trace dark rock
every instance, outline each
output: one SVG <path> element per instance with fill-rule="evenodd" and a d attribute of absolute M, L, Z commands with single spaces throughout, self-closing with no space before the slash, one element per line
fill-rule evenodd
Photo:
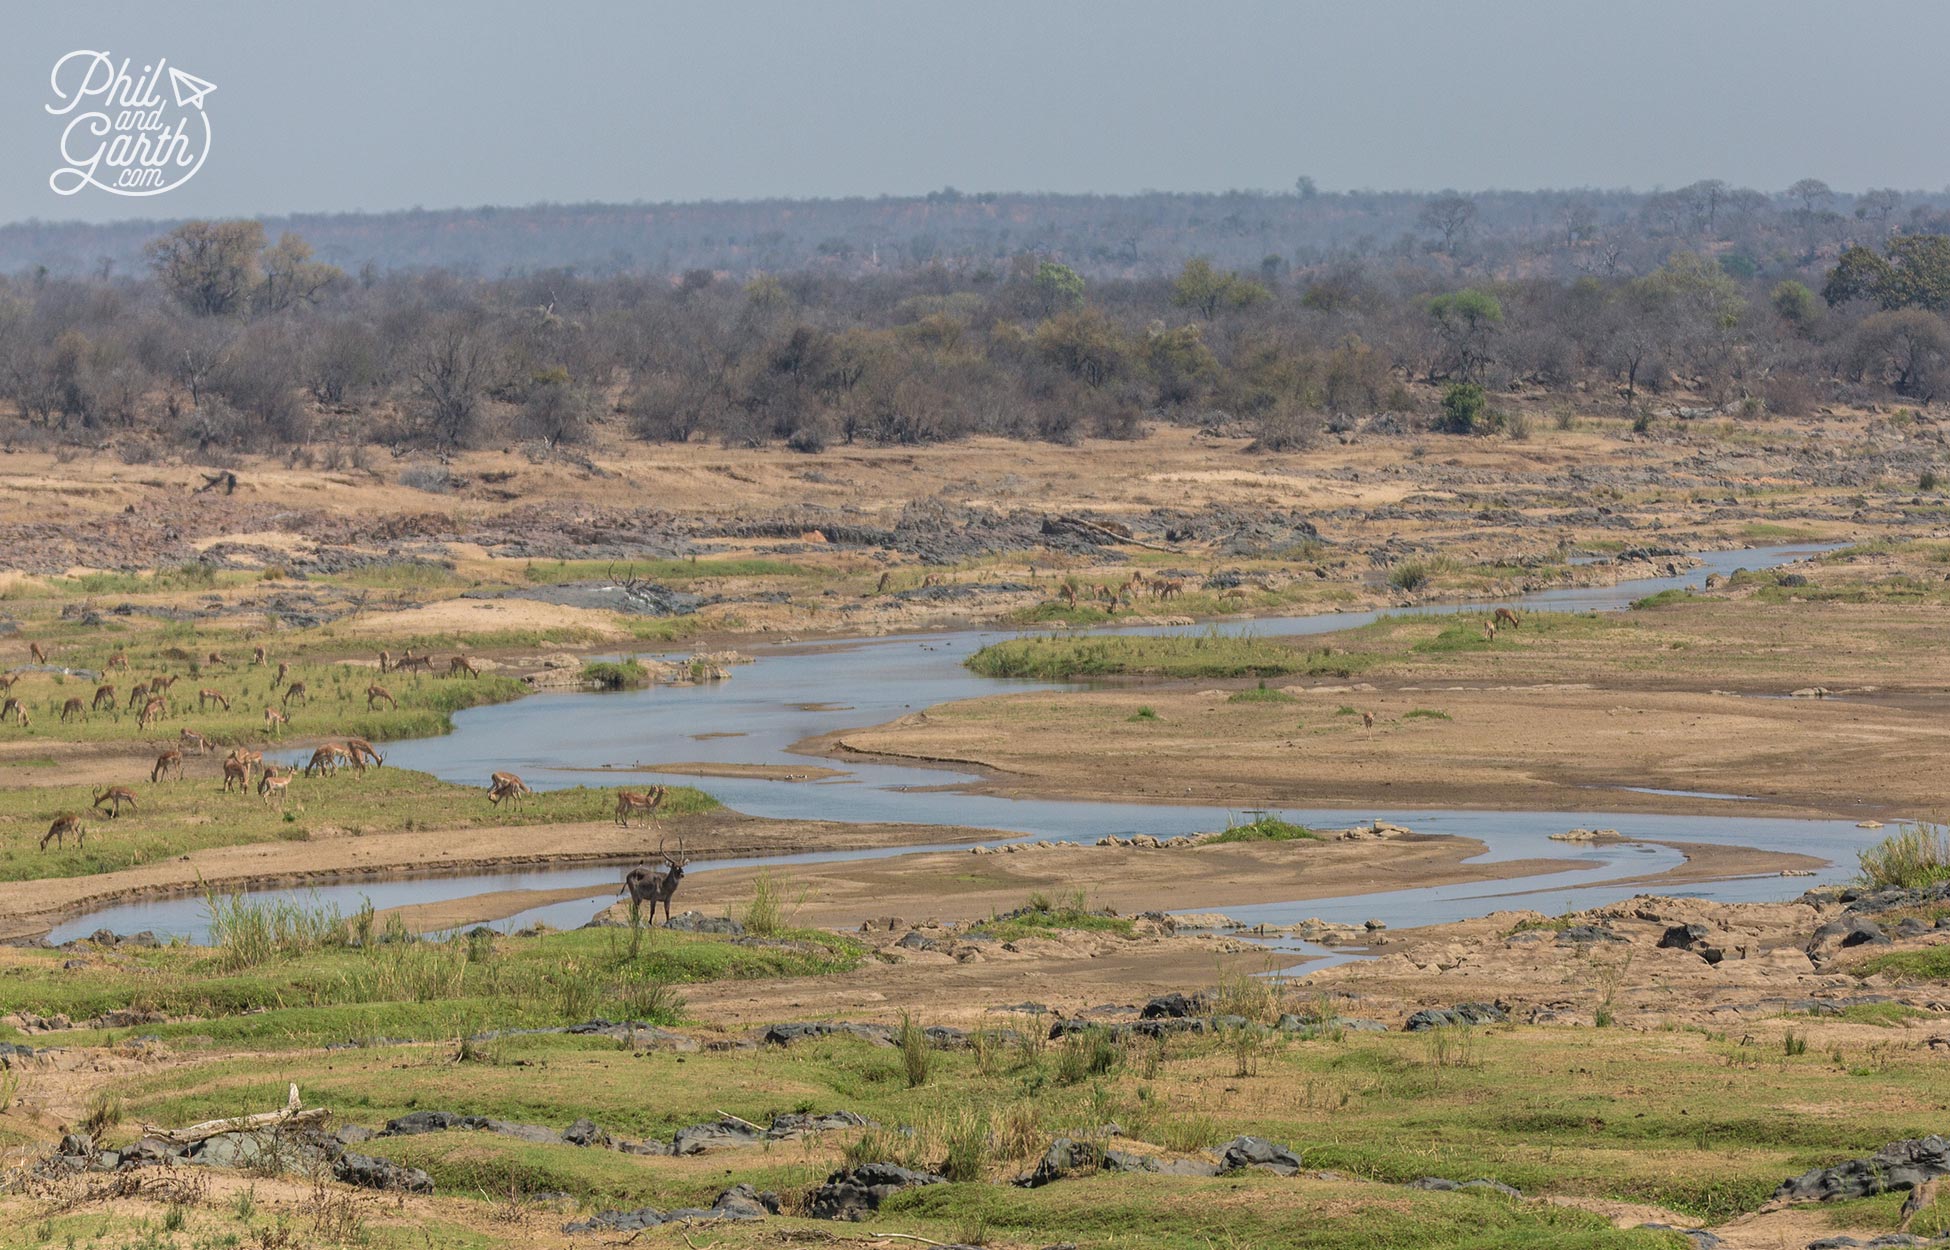
<path fill-rule="evenodd" d="M 890 1163 L 870 1163 L 832 1173 L 823 1184 L 812 1191 L 808 1198 L 806 1212 L 810 1218 L 858 1220 L 879 1207 L 886 1198 L 905 1189 L 919 1186 L 946 1183 L 946 1178 L 935 1174 L 915 1171 Z"/>
<path fill-rule="evenodd" d="M 587 1118 L 580 1118 L 560 1134 L 560 1140 L 573 1145 L 586 1147 L 597 1146 L 607 1146 L 610 1141 L 609 1135 Z"/>
<path fill-rule="evenodd" d="M 87 1133 L 69 1132 L 62 1137 L 57 1148 L 57 1154 L 75 1156 L 87 1156 L 94 1154 L 94 1145 L 91 1137 Z"/>
<path fill-rule="evenodd" d="M 1813 1170 L 1783 1183 L 1773 1194 L 1776 1201 L 1825 1201 L 1872 1196 L 1889 1190 L 1908 1189 L 1934 1177 L 1950 1175 L 1950 1140 L 1936 1135 L 1890 1143 L 1865 1159 L 1852 1160 L 1831 1168 Z"/>
<path fill-rule="evenodd" d="M 154 1136 L 146 1136 L 122 1151 L 122 1167 L 141 1167 L 174 1162 L 183 1156 L 181 1147 Z"/>
<path fill-rule="evenodd" d="M 334 1175 L 342 1182 L 369 1189 L 426 1194 L 433 1192 L 434 1184 L 427 1172 L 388 1160 L 347 1151 L 339 1156 L 334 1163 Z"/>
<path fill-rule="evenodd" d="M 719 1194 L 710 1210 L 714 1218 L 737 1220 L 754 1220 L 781 1213 L 781 1204 L 778 1194 L 768 1191 L 760 1191 L 747 1184 L 740 1184 Z"/>
<path fill-rule="evenodd" d="M 1252 1167 L 1261 1167 L 1281 1175 L 1291 1176 L 1297 1174 L 1302 1166 L 1300 1157 L 1286 1148 L 1259 1137 L 1242 1136 L 1232 1139 L 1220 1148 L 1220 1164 L 1223 1170 L 1229 1171 Z"/>
<path fill-rule="evenodd" d="M 1016 1186 L 1027 1188 L 1037 1188 L 1080 1172 L 1086 1173 L 1101 1169 L 1104 1165 L 1104 1150 L 1094 1142 L 1081 1142 L 1065 1137 L 1059 1137 L 1054 1140 L 1034 1169 L 1013 1179 Z"/>
<path fill-rule="evenodd" d="M 1202 1015 L 1208 1007 L 1207 997 L 1203 994 L 1188 995 L 1176 992 L 1155 997 L 1146 1003 L 1140 1013 L 1141 1019 L 1184 1018 Z"/>
<path fill-rule="evenodd" d="M 1659 948 L 1684 950 L 1697 954 L 1709 964 L 1718 964 L 1724 960 L 1724 950 L 1712 943 L 1712 933 L 1706 926 L 1698 924 L 1669 926 L 1658 943 Z"/>
<path fill-rule="evenodd" d="M 939 945 L 935 940 L 925 936 L 918 931 L 910 930 L 897 941 L 895 945 L 905 949 L 928 952 L 938 951 Z"/>
<path fill-rule="evenodd" d="M 1509 1018 L 1506 1010 L 1498 1005 L 1479 1003 L 1465 1003 L 1449 1009 L 1434 1008 L 1421 1010 L 1410 1016 L 1403 1026 L 1405 1031 L 1412 1032 L 1458 1025 L 1477 1025 L 1506 1022 Z"/>
<path fill-rule="evenodd" d="M 456 1128 L 484 1126 L 485 1121 L 478 1117 L 468 1117 L 456 1113 L 441 1111 L 416 1111 L 389 1121 L 376 1136 L 383 1137 L 411 1135 L 434 1132 L 441 1132 Z"/>
<path fill-rule="evenodd" d="M 838 1036 L 851 1037 L 881 1045 L 894 1045 L 895 1030 L 883 1025 L 836 1022 L 801 1022 L 777 1024 L 769 1027 L 761 1036 L 761 1041 L 769 1044 L 787 1045 L 797 1041 Z"/>
<path fill-rule="evenodd" d="M 767 1139 L 764 1131 L 737 1121 L 722 1119 L 717 1121 L 689 1126 L 678 1130 L 671 1143 L 671 1153 L 680 1156 L 700 1154 L 708 1150 L 752 1145 Z"/>
<path fill-rule="evenodd" d="M 342 1126 L 335 1132 L 334 1137 L 342 1145 L 353 1145 L 362 1143 L 377 1136 L 374 1131 L 359 1125 L 348 1124 Z"/>
<path fill-rule="evenodd" d="M 1602 926 L 1588 925 L 1573 925 L 1558 932 L 1555 941 L 1557 945 L 1573 945 L 1605 942 L 1616 943 L 1627 940 L 1615 932 Z"/>
<path fill-rule="evenodd" d="M 845 1128 L 862 1127 L 870 1122 L 864 1117 L 847 1110 L 817 1115 L 790 1113 L 775 1116 L 766 1134 L 772 1140 L 784 1140 L 810 1133 L 833 1131 Z"/>
<path fill-rule="evenodd" d="M 676 931 L 722 935 L 741 936 L 745 934 L 745 925 L 730 916 L 711 916 L 695 911 L 687 911 L 672 917 L 665 926 Z"/>
<path fill-rule="evenodd" d="M 487 1119 L 481 1126 L 482 1130 L 536 1144 L 555 1144 L 567 1141 L 576 1145 L 609 1144 L 606 1137 L 599 1143 L 571 1141 L 567 1131 L 558 1133 L 544 1126 L 523 1124 L 503 1121 L 496 1119 Z"/>

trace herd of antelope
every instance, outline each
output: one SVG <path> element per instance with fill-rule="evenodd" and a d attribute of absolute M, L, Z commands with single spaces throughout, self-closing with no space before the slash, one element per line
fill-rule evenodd
<path fill-rule="evenodd" d="M 254 789 L 262 804 L 285 806 L 293 777 L 328 777 L 348 768 L 361 775 L 383 764 L 383 758 L 366 738 L 350 737 L 318 746 L 303 767 L 266 764 L 262 753 L 239 745 L 220 761 L 221 792 L 247 795 Z M 118 650 L 107 659 L 91 699 L 70 696 L 61 703 L 58 720 L 66 722 L 105 712 L 118 718 L 135 711 L 138 729 L 147 729 L 171 716 L 169 693 L 181 674 L 158 674 L 129 684 L 126 699 L 108 674 L 131 672 L 128 654 Z M 289 663 L 279 661 L 269 686 L 277 701 L 262 708 L 265 733 L 278 737 L 289 726 L 292 709 L 310 703 L 305 681 L 290 679 Z M 206 735 L 184 726 L 156 758 L 149 777 L 152 784 L 183 779 L 185 754 L 211 755 L 215 749 Z M 135 790 L 118 785 L 96 790 L 89 812 L 118 819 L 124 809 L 141 812 Z M 39 845 L 65 847 L 68 836 L 84 848 L 87 828 L 83 813 L 57 815 Z M 617 804 L 617 821 L 626 825 L 631 811 L 653 816 L 666 795 L 658 786 L 646 794 L 622 793 Z M 380 672 L 435 671 L 433 658 L 407 651 L 396 659 L 384 649 L 377 654 Z M 489 796 L 494 805 L 532 793 L 516 776 L 498 773 Z M 0 723 L 12 722 L 25 729 L 33 722 L 26 699 L 10 693 L 0 705 Z M 234 695 L 214 685 L 197 689 L 196 709 L 232 711 Z M 398 708 L 397 699 L 387 687 L 373 682 L 364 692 L 367 709 Z M 477 678 L 481 670 L 467 655 L 457 653 L 446 663 L 447 676 Z M 209 651 L 202 664 L 204 674 L 234 666 L 222 652 Z M 0 691 L 11 691 L 24 675 L 22 669 L 0 673 Z M 272 663 L 263 645 L 254 646 L 249 666 L 269 669 Z M 36 664 L 47 665 L 50 657 L 41 642 L 30 642 L 29 649 Z"/>

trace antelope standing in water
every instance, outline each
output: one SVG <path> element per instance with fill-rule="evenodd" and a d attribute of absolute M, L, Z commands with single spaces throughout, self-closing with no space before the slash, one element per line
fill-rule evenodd
<path fill-rule="evenodd" d="M 654 928 L 657 905 L 662 904 L 667 928 L 670 921 L 670 903 L 678 886 L 683 878 L 688 859 L 684 857 L 682 839 L 675 858 L 664 851 L 661 839 L 657 851 L 664 863 L 660 868 L 645 864 L 632 869 L 626 876 L 620 893 L 627 892 L 631 899 L 632 928 L 636 927 L 641 905 L 647 901 L 650 905 L 650 925 Z"/>
<path fill-rule="evenodd" d="M 114 786 L 106 789 L 95 791 L 92 808 L 100 809 L 107 805 L 111 819 L 118 817 L 125 802 L 131 809 L 140 810 L 135 793 L 126 787 Z"/>
<path fill-rule="evenodd" d="M 58 816 L 52 823 L 40 841 L 40 850 L 45 851 L 49 842 L 53 841 L 64 849 L 66 835 L 71 833 L 76 837 L 78 848 L 85 846 L 86 827 L 80 814 L 69 813 Z"/>
<path fill-rule="evenodd" d="M 647 819 L 652 818 L 667 796 L 667 787 L 655 786 L 644 792 L 619 791 L 616 802 L 615 819 L 618 824 L 628 827 L 630 812 L 641 811 Z"/>

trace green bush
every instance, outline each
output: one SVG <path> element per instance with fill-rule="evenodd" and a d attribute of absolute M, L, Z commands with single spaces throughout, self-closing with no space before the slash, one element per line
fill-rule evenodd
<path fill-rule="evenodd" d="M 1920 888 L 1950 879 L 1950 827 L 1919 822 L 1906 827 L 1858 854 L 1861 876 L 1868 885 L 1880 887 Z"/>

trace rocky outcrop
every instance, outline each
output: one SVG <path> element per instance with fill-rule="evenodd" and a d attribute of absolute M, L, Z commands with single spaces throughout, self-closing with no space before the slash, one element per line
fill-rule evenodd
<path fill-rule="evenodd" d="M 1892 1190 L 1908 1189 L 1936 1177 L 1950 1175 L 1950 1140 L 1938 1135 L 1889 1143 L 1868 1158 L 1852 1160 L 1830 1168 L 1813 1170 L 1783 1183 L 1773 1195 L 1775 1202 L 1822 1202 L 1871 1196 Z"/>
<path fill-rule="evenodd" d="M 862 1164 L 835 1172 L 807 1196 L 806 1213 L 810 1218 L 855 1221 L 863 1219 L 894 1194 L 914 1187 L 946 1183 L 947 1178 L 933 1173 L 916 1171 L 888 1162 Z"/>
<path fill-rule="evenodd" d="M 568 1234 L 607 1232 L 632 1232 L 666 1224 L 710 1220 L 751 1221 L 778 1214 L 781 1208 L 778 1196 L 768 1191 L 759 1191 L 748 1185 L 741 1184 L 720 1193 L 709 1209 L 682 1208 L 666 1211 L 647 1207 L 629 1211 L 603 1211 L 584 1221 L 565 1224 L 561 1230 Z"/>

